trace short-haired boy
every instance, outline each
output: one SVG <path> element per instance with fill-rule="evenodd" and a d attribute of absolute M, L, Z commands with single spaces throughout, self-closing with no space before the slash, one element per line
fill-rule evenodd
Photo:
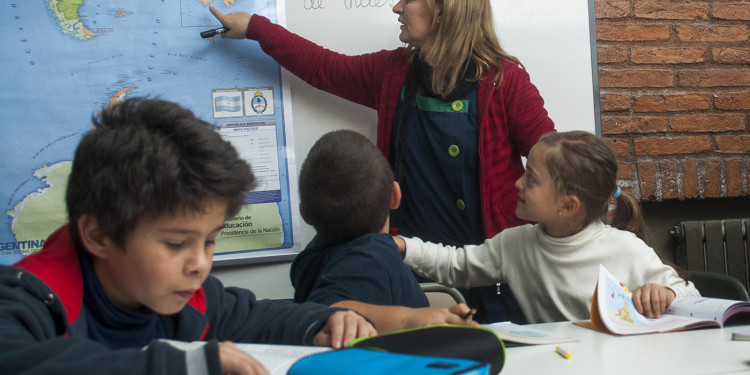
<path fill-rule="evenodd" d="M 295 290 L 294 302 L 311 301 L 331 306 L 349 308 L 368 317 L 381 333 L 416 326 L 439 323 L 468 324 L 457 315 L 469 311 L 465 305 L 457 305 L 455 313 L 445 309 L 428 308 L 429 303 L 414 274 L 403 262 L 396 245 L 388 232 L 390 210 L 398 207 L 401 197 L 399 185 L 394 179 L 389 163 L 375 145 L 363 135 L 350 130 L 339 130 L 325 134 L 314 144 L 302 166 L 299 179 L 300 212 L 304 220 L 315 228 L 316 236 L 294 260 L 289 274 Z"/>
<path fill-rule="evenodd" d="M 49 236 L 42 251 L 26 257 L 12 267 L 0 266 L 0 360 L 4 373 L 214 374 L 231 373 L 245 374 L 266 373 L 261 364 L 230 342 L 255 342 L 289 344 L 310 344 L 340 347 L 349 340 L 375 333 L 370 323 L 351 311 L 337 311 L 314 303 L 298 304 L 256 299 L 252 292 L 238 288 L 226 288 L 210 274 L 215 239 L 226 219 L 240 210 L 244 195 L 256 185 L 250 167 L 212 127 L 177 104 L 157 99 L 133 98 L 106 109 L 94 121 L 94 127 L 77 146 L 65 197 L 70 222 Z M 208 342 L 204 346 L 186 353 L 159 339 Z"/>

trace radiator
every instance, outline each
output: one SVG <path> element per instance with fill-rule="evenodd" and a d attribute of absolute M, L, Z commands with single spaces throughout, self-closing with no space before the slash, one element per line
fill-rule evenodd
<path fill-rule="evenodd" d="M 750 267 L 748 245 L 748 225 L 750 225 L 750 218 L 734 219 L 699 221 L 687 221 L 676 223 L 671 233 L 676 243 L 675 263 L 687 271 L 707 271 L 727 274 L 740 280 L 747 290 L 750 290 Z"/>

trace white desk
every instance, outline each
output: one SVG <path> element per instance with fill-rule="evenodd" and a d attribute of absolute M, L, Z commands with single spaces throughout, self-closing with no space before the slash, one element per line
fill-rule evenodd
<path fill-rule="evenodd" d="M 566 359 L 555 352 L 556 344 L 513 347 L 506 348 L 506 360 L 500 375 L 533 374 L 575 374 L 579 375 L 596 374 L 614 375 L 618 374 L 637 375 L 656 374 L 660 375 L 733 374 L 750 374 L 750 341 L 734 341 L 730 340 L 732 332 L 750 330 L 750 325 L 738 326 L 731 326 L 721 329 L 716 328 L 678 332 L 616 337 L 574 325 L 570 322 L 537 324 L 531 326 L 547 331 L 577 338 L 577 342 L 559 344 L 573 355 L 571 359 Z"/>

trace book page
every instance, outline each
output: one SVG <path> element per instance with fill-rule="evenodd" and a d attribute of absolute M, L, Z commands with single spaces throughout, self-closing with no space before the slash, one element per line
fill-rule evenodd
<path fill-rule="evenodd" d="M 666 310 L 666 313 L 677 315 L 688 316 L 704 320 L 710 320 L 715 321 L 723 325 L 726 320 L 734 311 L 747 311 L 750 304 L 739 301 L 722 299 L 693 296 L 688 296 L 684 297 L 676 297 Z"/>
<path fill-rule="evenodd" d="M 484 324 L 481 326 L 494 332 L 502 339 L 507 342 L 521 344 L 549 344 L 578 341 L 574 338 L 560 335 L 523 325 L 516 324 L 508 321 L 489 324 Z"/>
<path fill-rule="evenodd" d="M 243 344 L 237 343 L 238 347 L 261 362 L 272 375 L 285 375 L 296 361 L 304 357 L 326 351 L 333 350 L 328 347 L 304 346 L 286 345 L 254 344 Z"/>
<path fill-rule="evenodd" d="M 286 375 L 289 370 L 295 362 L 304 357 L 334 349 L 327 347 L 287 345 L 262 344 L 244 343 L 236 343 L 237 347 L 249 354 L 257 360 L 273 375 Z M 165 342 L 183 351 L 190 351 L 202 347 L 207 342 L 198 341 L 190 342 L 162 339 L 161 341 Z"/>
<path fill-rule="evenodd" d="M 716 324 L 702 319 L 666 314 L 657 319 L 650 319 L 638 313 L 632 301 L 632 295 L 604 266 L 600 265 L 600 273 L 597 288 L 597 309 L 605 326 L 614 334 L 623 335 L 672 331 L 703 324 L 712 325 Z"/>

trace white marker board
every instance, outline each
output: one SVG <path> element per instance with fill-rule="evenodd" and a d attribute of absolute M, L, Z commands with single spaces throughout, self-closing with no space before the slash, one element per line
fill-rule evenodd
<path fill-rule="evenodd" d="M 585 130 L 599 133 L 598 84 L 596 68 L 593 22 L 593 0 L 491 0 L 497 32 L 502 46 L 506 51 L 520 59 L 545 101 L 545 107 L 558 130 Z M 397 0 L 286 0 L 286 25 L 288 29 L 331 50 L 347 54 L 358 54 L 400 47 L 398 16 L 391 11 Z M 347 101 L 313 88 L 287 73 L 285 77 L 290 84 L 295 152 L 298 170 L 310 148 L 321 135 L 336 129 L 351 129 L 366 135 L 374 141 L 376 136 L 376 114 L 374 110 Z M 302 223 L 301 233 L 295 236 L 303 246 L 312 238 L 314 231 Z"/>

